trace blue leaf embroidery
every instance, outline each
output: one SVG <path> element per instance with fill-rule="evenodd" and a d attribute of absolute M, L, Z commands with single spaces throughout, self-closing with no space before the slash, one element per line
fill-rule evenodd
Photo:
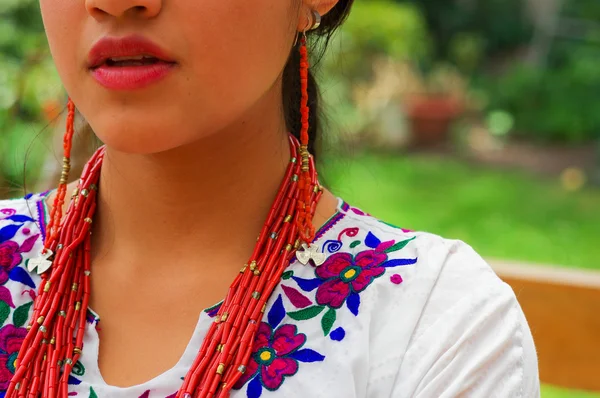
<path fill-rule="evenodd" d="M 13 238 L 21 226 L 22 225 L 8 225 L 0 230 L 0 243 L 7 241 Z"/>
<path fill-rule="evenodd" d="M 26 272 L 23 268 L 17 267 L 10 271 L 9 276 L 10 279 L 17 282 L 20 282 L 25 285 L 35 289 L 35 284 L 27 271 Z"/>
<path fill-rule="evenodd" d="M 270 326 L 274 329 L 278 326 L 285 316 L 286 313 L 284 308 L 281 294 L 280 293 L 268 314 L 268 322 Z"/>
<path fill-rule="evenodd" d="M 415 259 L 395 259 L 389 260 L 383 263 L 382 266 L 388 268 L 407 265 L 415 264 L 417 262 L 417 258 L 413 258 Z"/>
<path fill-rule="evenodd" d="M 247 397 L 250 398 L 258 398 L 261 396 L 262 392 L 262 385 L 260 379 L 260 374 L 257 375 L 257 376 L 252 379 L 248 385 L 247 390 Z"/>
<path fill-rule="evenodd" d="M 366 246 L 367 246 L 374 249 L 378 247 L 381 242 L 377 237 L 370 232 L 367 235 L 366 239 L 365 237 L 365 242 Z"/>
<path fill-rule="evenodd" d="M 76 378 L 71 375 L 69 375 L 68 380 L 68 384 L 71 385 L 77 385 L 81 384 L 81 380 L 80 380 Z"/>
<path fill-rule="evenodd" d="M 35 221 L 31 218 L 27 216 L 21 215 L 17 215 L 17 214 L 6 218 L 9 220 L 20 223 L 28 222 L 32 222 Z"/>
<path fill-rule="evenodd" d="M 293 278 L 301 289 L 308 292 L 312 291 L 317 288 L 322 284 L 324 283 L 324 280 L 318 279 L 320 278 L 310 279 L 310 280 L 292 276 L 292 280 Z"/>
<path fill-rule="evenodd" d="M 360 295 L 357 293 L 351 293 L 348 297 L 347 301 L 346 302 L 348 309 L 356 316 L 358 316 L 359 309 L 360 303 Z"/>
<path fill-rule="evenodd" d="M 323 361 L 326 357 L 313 350 L 309 349 L 302 349 L 291 354 L 290 353 L 290 357 L 299 361 L 307 363 Z"/>
<path fill-rule="evenodd" d="M 335 341 L 342 341 L 345 337 L 346 332 L 345 331 L 342 327 L 338 327 L 337 329 L 333 330 L 330 334 L 330 338 Z"/>

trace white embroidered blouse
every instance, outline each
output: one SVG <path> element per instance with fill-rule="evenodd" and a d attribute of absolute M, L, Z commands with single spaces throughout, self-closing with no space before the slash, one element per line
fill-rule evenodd
<path fill-rule="evenodd" d="M 232 393 L 233 398 L 283 397 L 314 398 L 441 398 L 462 397 L 485 398 L 537 398 L 540 394 L 536 352 L 528 324 L 513 292 L 471 248 L 463 242 L 445 239 L 428 233 L 412 232 L 387 224 L 340 200 L 337 213 L 318 231 L 314 244 L 328 256 L 325 263 L 317 268 L 301 265 L 297 260 L 291 264 L 271 297 L 254 343 L 253 353 L 244 376 Z M 0 398 L 3 397 L 14 370 L 14 361 L 23 340 L 40 279 L 26 270 L 25 260 L 39 256 L 45 236 L 47 217 L 43 194 L 34 194 L 21 199 L 0 201 Z M 107 385 L 99 371 L 98 362 L 99 335 L 96 328 L 101 321 L 95 313 L 89 311 L 82 356 L 70 376 L 70 395 L 78 397 L 122 398 L 174 398 L 219 305 L 201 312 L 192 338 L 177 364 L 166 372 L 142 384 L 124 388 Z"/>

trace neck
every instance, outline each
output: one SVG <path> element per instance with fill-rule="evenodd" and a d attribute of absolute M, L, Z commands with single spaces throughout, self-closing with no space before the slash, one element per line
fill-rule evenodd
<path fill-rule="evenodd" d="M 284 122 L 277 107 L 266 107 L 258 112 L 255 108 L 250 114 L 261 115 L 260 120 L 244 119 L 223 131 L 217 132 L 191 144 L 168 151 L 149 155 L 131 155 L 107 148 L 102 170 L 94 232 L 94 254 L 120 258 L 125 256 L 130 264 L 161 263 L 175 251 L 181 256 L 224 247 L 232 247 L 246 255 L 250 253 L 275 196 L 289 162 L 289 145 Z M 169 246 L 168 253 L 160 253 L 165 245 Z"/>

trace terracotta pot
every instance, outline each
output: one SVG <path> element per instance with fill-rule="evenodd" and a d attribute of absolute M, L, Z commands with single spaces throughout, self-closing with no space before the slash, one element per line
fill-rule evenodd
<path fill-rule="evenodd" d="M 411 126 L 413 144 L 420 146 L 429 146 L 441 143 L 447 139 L 451 124 L 464 110 L 462 103 L 458 100 L 450 96 L 434 95 L 429 96 L 424 95 L 422 96 L 413 96 L 407 101 L 405 110 Z"/>

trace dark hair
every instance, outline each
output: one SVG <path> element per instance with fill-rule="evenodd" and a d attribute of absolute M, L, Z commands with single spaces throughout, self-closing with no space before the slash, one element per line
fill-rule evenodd
<path fill-rule="evenodd" d="M 283 106 L 287 129 L 299 139 L 300 127 L 300 116 L 299 107 L 301 95 L 300 88 L 300 57 L 298 49 L 299 43 L 292 49 L 283 73 Z M 323 16 L 321 24 L 317 29 L 306 33 L 310 47 L 309 55 L 312 66 L 318 61 L 335 31 L 341 25 L 348 15 L 352 4 L 354 0 L 339 0 L 335 7 L 328 13 Z M 320 106 L 318 85 L 313 73 L 309 71 L 308 88 L 309 100 L 308 105 L 310 110 L 309 123 L 309 151 L 315 156 L 316 145 L 320 134 Z"/>

